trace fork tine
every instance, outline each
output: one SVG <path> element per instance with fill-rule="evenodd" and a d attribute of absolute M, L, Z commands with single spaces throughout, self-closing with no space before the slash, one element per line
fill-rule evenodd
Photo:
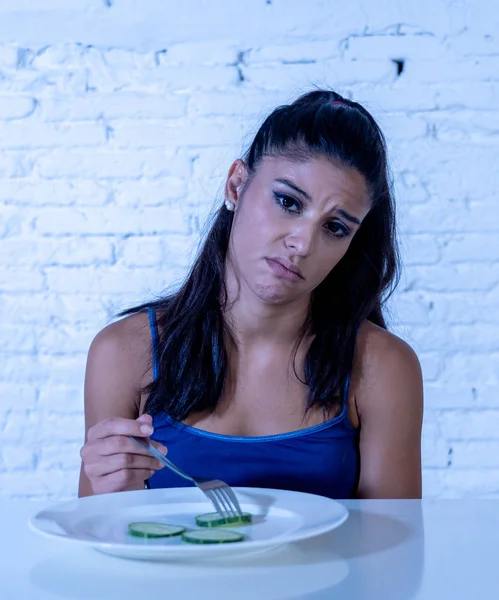
<path fill-rule="evenodd" d="M 218 488 L 220 494 L 224 499 L 226 503 L 229 507 L 230 512 L 232 516 L 238 516 L 238 514 L 242 514 L 238 510 L 234 503 L 230 494 L 225 486 Z"/>
<path fill-rule="evenodd" d="M 209 499 L 210 499 L 214 506 L 216 511 L 221 517 L 225 516 L 224 512 L 221 507 L 220 503 L 218 501 L 217 497 L 213 492 L 212 490 L 205 490 L 204 492 Z"/>
<path fill-rule="evenodd" d="M 235 508 L 237 513 L 241 516 L 242 512 L 240 505 L 234 492 L 231 487 L 225 486 L 222 489 L 229 498 L 231 500 L 232 504 Z"/>
<path fill-rule="evenodd" d="M 224 487 L 218 487 L 213 490 L 222 504 L 226 513 L 230 516 L 236 516 L 237 514 L 232 505 L 229 497 L 224 494 Z"/>

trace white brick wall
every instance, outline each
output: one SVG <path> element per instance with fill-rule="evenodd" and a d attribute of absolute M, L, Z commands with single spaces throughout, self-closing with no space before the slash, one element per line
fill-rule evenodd
<path fill-rule="evenodd" d="M 0 493 L 17 497 L 63 497 L 75 495 L 83 430 L 82 385 L 86 353 L 92 336 L 121 308 L 149 297 L 183 275 L 206 215 L 220 191 L 227 168 L 255 132 L 260 119 L 277 104 L 291 100 L 314 84 L 326 84 L 364 103 L 379 119 L 388 137 L 396 185 L 405 269 L 402 283 L 393 302 L 393 326 L 420 354 L 425 376 L 424 482 L 426 496 L 499 496 L 499 210 L 497 157 L 499 148 L 499 9 L 493 0 L 347 2 L 253 0 L 243 3 L 226 0 L 192 4 L 160 0 L 17 0 L 0 2 Z M 405 61 L 399 77 L 396 61 Z"/>

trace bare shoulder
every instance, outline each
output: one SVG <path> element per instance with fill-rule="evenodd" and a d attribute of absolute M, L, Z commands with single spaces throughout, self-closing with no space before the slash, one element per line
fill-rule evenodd
<path fill-rule="evenodd" d="M 357 342 L 355 367 L 357 388 L 357 409 L 361 418 L 363 412 L 380 408 L 380 403 L 389 404 L 395 401 L 400 405 L 407 401 L 415 402 L 414 397 L 421 398 L 421 407 L 416 407 L 422 409 L 422 375 L 420 362 L 413 348 L 406 342 L 396 335 L 366 320 L 360 329 Z"/>
<path fill-rule="evenodd" d="M 91 348 L 98 348 L 102 351 L 107 352 L 121 352 L 126 356 L 131 355 L 137 359 L 137 351 L 143 350 L 146 345 L 150 344 L 150 333 L 148 317 L 146 313 L 137 313 L 132 315 L 125 317 L 103 328 L 96 336 L 92 342 Z"/>
<path fill-rule="evenodd" d="M 121 413 L 117 416 L 128 416 L 140 403 L 140 390 L 149 382 L 151 367 L 151 337 L 147 313 L 138 313 L 123 318 L 105 327 L 96 335 L 91 344 L 88 353 L 85 386 L 86 399 L 102 398 L 106 396 L 113 405 L 110 410 Z M 123 405 L 115 406 L 122 399 Z"/>
<path fill-rule="evenodd" d="M 357 494 L 358 498 L 421 498 L 422 491 L 421 458 L 421 440 L 423 409 L 423 383 L 420 363 L 414 350 L 401 338 L 367 321 L 361 328 L 357 342 L 355 366 L 356 378 L 355 400 L 360 426 L 360 474 Z"/>

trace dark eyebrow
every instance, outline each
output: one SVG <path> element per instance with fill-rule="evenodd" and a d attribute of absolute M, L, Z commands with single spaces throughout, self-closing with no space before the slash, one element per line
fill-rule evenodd
<path fill-rule="evenodd" d="M 311 197 L 303 190 L 288 180 L 286 179 L 277 178 L 275 181 L 286 185 L 290 187 L 309 201 L 311 201 Z"/>
<path fill-rule="evenodd" d="M 294 190 L 302 196 L 309 201 L 311 201 L 311 197 L 303 190 L 288 180 L 280 178 L 276 178 L 275 181 L 286 185 Z M 360 220 L 341 209 L 338 209 L 337 212 L 347 220 L 351 222 L 360 226 L 361 223 Z"/>
<path fill-rule="evenodd" d="M 360 226 L 361 223 L 360 220 L 341 209 L 338 209 L 337 212 L 347 220 L 351 222 Z"/>

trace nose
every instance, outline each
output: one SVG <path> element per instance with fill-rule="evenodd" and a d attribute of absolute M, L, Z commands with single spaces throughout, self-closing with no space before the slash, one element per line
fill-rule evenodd
<path fill-rule="evenodd" d="M 317 234 L 312 224 L 305 224 L 303 223 L 296 227 L 287 235 L 285 240 L 287 248 L 300 256 L 304 257 L 309 256 L 312 251 Z"/>

